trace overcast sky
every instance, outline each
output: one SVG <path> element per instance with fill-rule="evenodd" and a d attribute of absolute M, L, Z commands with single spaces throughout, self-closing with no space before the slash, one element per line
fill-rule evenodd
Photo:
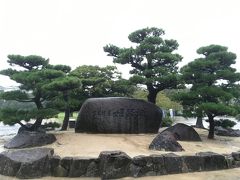
<path fill-rule="evenodd" d="M 184 57 L 181 66 L 198 57 L 196 51 L 199 47 L 214 44 L 219 44 L 229 47 L 229 51 L 236 53 L 238 57 L 236 68 L 240 71 L 240 32 L 240 0 L 0 0 L 0 69 L 4 69 L 9 67 L 7 63 L 7 55 L 11 54 L 30 55 L 39 55 L 50 59 L 50 64 L 66 64 L 74 68 L 81 65 L 112 65 L 112 58 L 106 56 L 103 50 L 103 46 L 110 43 L 123 47 L 127 47 L 131 46 L 128 40 L 128 34 L 136 30 L 147 27 L 156 27 L 164 29 L 166 33 L 165 38 L 176 39 L 180 46 L 177 52 Z M 0 86 L 7 86 L 12 84 L 4 77 L 0 75 Z M 123 72 L 125 77 L 127 77 L 128 68 L 119 67 L 119 70 Z"/>

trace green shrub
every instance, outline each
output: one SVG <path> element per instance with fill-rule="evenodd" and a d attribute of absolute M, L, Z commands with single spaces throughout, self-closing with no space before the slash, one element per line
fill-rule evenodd
<path fill-rule="evenodd" d="M 47 130 L 54 130 L 56 128 L 60 128 L 61 126 L 61 124 L 56 122 L 51 122 L 47 123 L 44 123 L 46 124 L 42 125 L 43 128 Z"/>
<path fill-rule="evenodd" d="M 240 121 L 240 114 L 237 114 L 235 118 L 239 121 Z"/>
<path fill-rule="evenodd" d="M 167 116 L 163 118 L 162 121 L 162 125 L 160 126 L 164 127 L 168 127 L 172 125 L 173 123 L 173 119 L 171 117 Z"/>
<path fill-rule="evenodd" d="M 237 124 L 237 123 L 228 119 L 222 119 L 218 120 L 217 121 L 215 120 L 214 124 L 215 122 L 215 126 L 220 126 L 224 128 L 231 128 Z"/>

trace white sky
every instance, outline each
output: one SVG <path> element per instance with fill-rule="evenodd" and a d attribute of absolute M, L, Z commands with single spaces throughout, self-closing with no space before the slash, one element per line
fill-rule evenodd
<path fill-rule="evenodd" d="M 112 64 L 112 58 L 106 56 L 103 50 L 103 46 L 110 43 L 123 47 L 127 47 L 131 46 L 128 40 L 128 34 L 136 30 L 147 27 L 154 27 L 163 28 L 166 33 L 166 38 L 176 39 L 180 45 L 178 51 L 184 58 L 181 66 L 198 57 L 196 51 L 199 47 L 214 44 L 219 44 L 229 47 L 229 50 L 237 54 L 239 61 L 240 55 L 240 0 L 0 0 L 0 69 L 8 68 L 7 59 L 7 54 L 34 55 L 39 55 L 50 59 L 50 64 L 64 64 L 69 65 L 73 68 L 85 64 L 90 65 L 98 65 L 103 66 Z M 3 76 L 0 76 L 0 86 L 6 86 L 14 84 Z M 128 75 L 128 68 L 124 66 L 118 69 L 123 72 L 126 78 Z M 240 71 L 240 62 L 237 61 L 236 68 Z"/>

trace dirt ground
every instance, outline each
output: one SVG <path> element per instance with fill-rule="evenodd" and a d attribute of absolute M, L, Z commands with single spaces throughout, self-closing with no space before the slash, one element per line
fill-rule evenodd
<path fill-rule="evenodd" d="M 62 156 L 60 157 L 71 156 L 78 156 L 97 157 L 101 151 L 120 150 L 126 152 L 130 156 L 157 154 L 170 153 L 165 151 L 157 151 L 149 150 L 148 147 L 151 142 L 156 135 L 157 134 L 96 134 L 76 133 L 72 130 L 64 132 L 57 132 L 55 133 L 57 140 L 54 144 L 46 146 L 54 148 L 55 154 Z M 229 153 L 240 150 L 240 138 L 232 137 L 215 136 L 214 140 L 207 139 L 207 135 L 208 131 L 201 129 L 196 129 L 200 136 L 203 142 L 190 142 L 178 141 L 186 151 L 180 152 L 175 152 L 176 154 L 181 155 L 191 154 L 192 155 L 198 152 L 203 152 L 210 151 L 218 153 Z"/>
<path fill-rule="evenodd" d="M 141 134 L 137 135 L 117 134 L 91 134 L 75 133 L 72 131 L 67 132 L 59 132 L 56 134 L 57 140 L 54 144 L 47 146 L 54 148 L 56 153 L 62 157 L 67 156 L 84 156 L 97 157 L 101 151 L 110 150 L 121 150 L 125 152 L 130 156 L 157 154 L 169 153 L 170 152 L 147 150 L 150 143 L 157 134 Z M 214 140 L 207 139 L 208 130 L 196 129 L 200 136 L 203 142 L 188 142 L 178 141 L 183 147 L 186 150 L 182 152 L 174 152 L 179 155 L 189 154 L 194 154 L 197 152 L 210 151 L 222 154 L 223 153 L 229 153 L 240 150 L 240 138 L 232 137 L 215 136 Z M 126 178 L 122 178 L 122 180 L 190 180 L 240 180 L 240 168 L 226 170 L 202 172 L 169 175 L 150 177 L 132 178 L 128 177 Z M 75 178 L 73 179 L 86 180 L 100 180 L 100 178 Z M 55 180 L 64 178 L 45 177 L 44 179 Z"/>

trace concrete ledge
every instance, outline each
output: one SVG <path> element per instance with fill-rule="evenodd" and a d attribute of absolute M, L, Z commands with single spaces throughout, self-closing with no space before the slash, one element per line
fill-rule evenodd
<path fill-rule="evenodd" d="M 191 156 L 181 156 L 171 153 L 160 155 L 156 155 L 144 156 L 142 155 L 131 158 L 125 153 L 121 151 L 105 151 L 100 153 L 99 157 L 95 158 L 81 157 L 64 157 L 62 158 L 53 154 L 53 149 L 42 148 L 40 149 L 31 149 L 10 151 L 6 151 L 0 154 L 0 174 L 8 176 L 15 176 L 18 178 L 36 178 L 45 176 L 66 177 L 100 177 L 103 179 L 112 179 L 126 177 L 158 176 L 162 175 L 171 174 L 192 172 L 205 171 L 218 170 L 239 167 L 240 165 L 240 152 L 234 152 L 230 154 L 225 154 L 223 155 L 211 152 L 201 152 Z M 36 152 L 41 152 L 39 157 Z M 25 159 L 19 158 L 25 156 Z"/>

